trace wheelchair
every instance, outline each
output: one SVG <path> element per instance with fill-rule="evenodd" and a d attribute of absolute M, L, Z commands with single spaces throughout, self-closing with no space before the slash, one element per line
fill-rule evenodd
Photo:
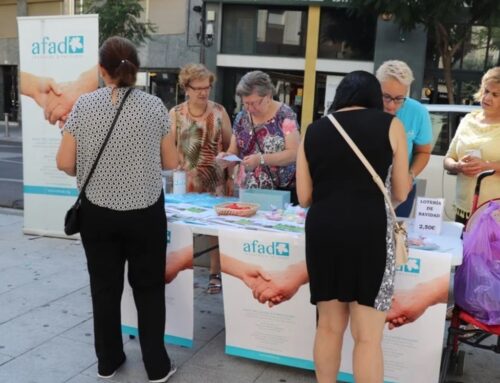
<path fill-rule="evenodd" d="M 447 336 L 446 344 L 442 353 L 440 376 L 439 382 L 444 383 L 448 373 L 459 376 L 463 375 L 464 367 L 465 351 L 460 349 L 460 344 L 466 344 L 472 347 L 493 351 L 495 353 L 500 354 L 500 323 L 494 325 L 485 323 L 455 303 Z M 478 177 L 474 194 L 472 213 L 467 222 L 464 232 L 469 232 L 482 222 L 481 217 L 484 214 L 490 214 L 498 223 L 498 230 L 495 230 L 496 240 L 500 241 L 500 198 L 491 200 L 484 203 L 478 207 L 478 199 L 481 181 L 486 177 L 495 173 L 495 171 L 491 170 L 480 173 Z M 496 342 L 491 343 L 492 337 L 496 337 Z M 497 258 L 500 259 L 500 253 Z M 500 302 L 500 295 L 498 299 Z"/>

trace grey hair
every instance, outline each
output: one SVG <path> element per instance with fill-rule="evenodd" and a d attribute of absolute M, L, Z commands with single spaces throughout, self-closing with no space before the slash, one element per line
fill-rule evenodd
<path fill-rule="evenodd" d="M 275 92 L 275 88 L 271 80 L 269 75 L 261 71 L 252 71 L 245 74 L 241 79 L 238 84 L 236 88 L 236 94 L 241 97 L 245 97 L 250 95 L 255 92 L 261 97 L 269 95 L 274 96 Z"/>
<path fill-rule="evenodd" d="M 409 87 L 414 80 L 413 72 L 410 68 L 405 62 L 398 60 L 390 60 L 385 62 L 376 70 L 376 76 L 379 82 L 383 82 L 389 79 L 394 79 L 406 86 Z"/>

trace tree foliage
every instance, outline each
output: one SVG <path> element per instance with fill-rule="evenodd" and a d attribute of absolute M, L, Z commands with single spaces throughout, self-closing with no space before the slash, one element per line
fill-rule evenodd
<path fill-rule="evenodd" d="M 121 36 L 130 40 L 137 45 L 141 45 L 151 38 L 151 34 L 157 31 L 156 25 L 148 21 L 144 22 L 140 21 L 141 14 L 144 10 L 139 0 L 90 0 L 85 2 L 84 13 L 93 13 L 99 15 L 99 41 L 101 45 L 104 40 L 112 36 Z"/>
<path fill-rule="evenodd" d="M 423 25 L 428 32 L 434 34 L 437 50 L 441 58 L 443 69 L 443 73 L 447 89 L 449 103 L 454 103 L 454 91 L 451 71 L 453 59 L 456 54 L 463 46 L 473 25 L 484 25 L 488 26 L 500 19 L 500 0 L 351 0 L 352 8 L 360 13 L 366 12 L 380 14 L 392 15 L 402 31 L 410 31 L 416 28 L 419 24 Z"/>

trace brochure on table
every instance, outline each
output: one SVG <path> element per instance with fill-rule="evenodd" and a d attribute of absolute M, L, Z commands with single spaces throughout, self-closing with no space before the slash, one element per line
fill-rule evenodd
<path fill-rule="evenodd" d="M 231 197 L 217 197 L 206 194 L 189 193 L 184 195 L 177 195 L 167 194 L 165 206 L 167 217 L 170 222 L 182 222 L 192 227 L 194 231 L 198 230 L 204 234 L 217 235 L 218 229 L 223 229 L 228 227 L 252 230 L 274 231 L 279 232 L 304 233 L 304 220 L 303 216 L 294 214 L 292 209 L 289 214 L 284 214 L 279 220 L 275 219 L 270 219 L 270 212 L 259 211 L 256 215 L 249 217 L 243 217 L 227 215 L 217 215 L 214 209 L 215 205 L 225 202 L 236 202 L 237 200 Z"/>
<path fill-rule="evenodd" d="M 193 303 L 194 296 L 193 279 L 193 269 L 189 268 L 179 272 L 172 281 L 167 284 L 165 296 L 166 304 L 165 342 L 187 347 L 192 347 L 193 343 L 194 314 L 193 313 L 194 308 Z M 187 225 L 169 224 L 167 232 L 167 264 L 171 265 L 175 264 L 174 258 L 187 253 L 191 258 L 193 253 L 193 238 L 191 229 Z M 137 313 L 135 307 L 132 290 L 126 277 L 121 307 L 122 313 L 122 331 L 127 334 L 134 335 L 138 335 L 137 324 Z"/>
<path fill-rule="evenodd" d="M 247 277 L 256 274 L 251 272 L 258 266 L 275 278 L 285 277 L 291 266 L 305 267 L 304 236 L 260 231 L 251 232 L 247 230 L 225 229 L 219 231 L 219 238 L 223 283 L 223 295 L 226 337 L 226 353 L 233 355 L 307 369 L 314 369 L 312 358 L 314 331 L 316 323 L 315 307 L 309 303 L 309 284 L 299 286 L 297 292 L 288 300 L 270 308 L 267 304 L 259 303 L 253 296 L 252 291 L 243 280 L 228 274 L 228 264 L 234 260 L 241 262 L 238 271 L 247 270 Z"/>

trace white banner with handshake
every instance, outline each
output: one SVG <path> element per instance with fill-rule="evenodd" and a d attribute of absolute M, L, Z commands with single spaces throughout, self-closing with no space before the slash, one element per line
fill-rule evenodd
<path fill-rule="evenodd" d="M 69 114 L 76 99 L 83 93 L 91 91 L 97 87 L 98 15 L 82 15 L 79 16 L 18 17 L 20 66 L 20 87 L 23 128 L 24 218 L 24 232 L 30 234 L 64 236 L 63 227 L 64 216 L 69 207 L 74 203 L 78 194 L 74 178 L 68 176 L 56 168 L 56 154 L 61 139 L 60 128 Z"/>
<path fill-rule="evenodd" d="M 316 308 L 309 303 L 310 296 L 305 257 L 304 235 L 297 235 L 233 229 L 220 229 L 219 239 L 223 277 L 223 292 L 226 335 L 226 353 L 233 355 L 307 369 L 314 369 L 312 352 L 316 323 Z M 443 345 L 445 316 L 451 263 L 451 256 L 447 249 L 439 251 L 425 251 L 411 249 L 409 262 L 397 271 L 392 308 L 388 313 L 383 342 L 385 382 L 419 383 L 424 382 L 434 383 L 438 382 L 441 354 Z M 338 379 L 345 382 L 354 382 L 352 371 L 353 340 L 348 330 L 343 343 L 342 362 Z M 327 248 L 323 256 L 329 256 Z M 357 254 L 344 254 L 353 257 Z"/>
<path fill-rule="evenodd" d="M 314 369 L 312 353 L 315 327 L 316 323 L 315 307 L 309 303 L 309 287 L 305 262 L 304 235 L 295 235 L 244 230 L 219 230 L 219 241 L 223 282 L 223 293 L 226 334 L 226 354 L 308 369 Z"/>

